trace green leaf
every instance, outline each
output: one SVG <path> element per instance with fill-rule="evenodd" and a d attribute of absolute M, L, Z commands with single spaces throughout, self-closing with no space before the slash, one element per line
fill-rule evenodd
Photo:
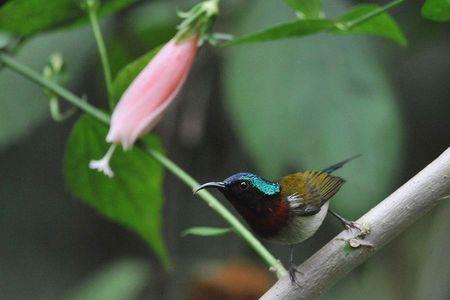
<path fill-rule="evenodd" d="M 230 232 L 232 232 L 232 228 L 225 228 L 205 227 L 193 227 L 183 231 L 181 235 L 183 236 L 183 237 L 188 235 L 209 236 L 221 236 L 226 234 Z"/>
<path fill-rule="evenodd" d="M 334 24 L 331 20 L 298 20 L 292 22 L 280 24 L 255 33 L 234 40 L 225 45 L 237 45 L 250 43 L 257 42 L 262 42 L 275 40 L 293 37 L 299 37 L 309 35 L 315 33 L 322 32 L 329 29 L 333 28 Z"/>
<path fill-rule="evenodd" d="M 304 19 L 314 19 L 323 17 L 322 4 L 322 0 L 285 0 L 286 3 L 290 6 L 297 11 L 297 14 L 299 18 Z"/>
<path fill-rule="evenodd" d="M 121 224 L 138 233 L 161 259 L 165 266 L 169 261 L 161 233 L 163 199 L 162 194 L 163 169 L 158 163 L 136 147 L 127 152 L 117 149 L 111 161 L 111 166 L 115 173 L 114 177 L 110 178 L 96 171 L 89 169 L 88 165 L 90 160 L 102 158 L 109 146 L 105 141 L 108 128 L 99 122 L 88 116 L 82 116 L 75 125 L 68 141 L 65 163 L 65 174 L 68 187 L 72 193 L 86 203 L 95 208 L 103 215 Z M 160 141 L 154 136 L 150 136 L 146 140 L 154 149 L 161 150 Z"/>
<path fill-rule="evenodd" d="M 82 284 L 71 292 L 68 296 L 63 299 L 67 300 L 132 300 L 139 296 L 140 293 L 147 284 L 150 275 L 145 262 L 134 260 L 122 260 L 109 265 L 106 267 L 89 276 Z"/>
<path fill-rule="evenodd" d="M 334 31 L 337 33 L 349 34 L 350 33 L 360 33 L 380 36 L 394 41 L 403 46 L 407 46 L 407 41 L 402 31 L 395 20 L 387 13 L 382 13 L 376 16 L 356 25 L 349 30 L 341 29 L 339 25 Z M 376 5 L 366 4 L 368 5 L 358 5 L 349 12 L 338 18 L 337 23 L 350 24 L 354 21 L 379 9 L 380 7 Z"/>
<path fill-rule="evenodd" d="M 351 11 L 345 14 L 335 21 L 323 19 L 304 19 L 280 24 L 270 27 L 258 32 L 235 39 L 225 45 L 237 45 L 258 42 L 262 42 L 288 38 L 297 37 L 301 37 L 322 32 L 331 32 L 343 34 L 358 33 L 364 33 L 384 37 L 392 40 L 403 46 L 407 44 L 406 39 L 395 21 L 386 13 L 382 13 L 350 28 L 347 28 L 348 25 L 364 16 L 371 14 L 381 8 L 376 5 L 359 5 Z"/>
<path fill-rule="evenodd" d="M 437 22 L 441 22 L 450 21 L 450 1 L 448 0 L 426 0 L 423 6 L 422 7 L 422 16 L 429 19 Z"/>
<path fill-rule="evenodd" d="M 112 95 L 113 97 L 113 103 L 117 103 L 122 95 L 135 78 L 145 67 L 158 52 L 161 47 L 158 47 L 125 66 L 117 75 L 113 83 Z"/>
<path fill-rule="evenodd" d="M 80 1 L 76 0 L 10 0 L 0 7 L 0 30 L 9 31 L 16 34 L 24 36 L 29 36 L 36 33 L 47 30 L 87 21 L 86 12 L 80 8 Z M 99 16 L 104 16 L 120 10 L 136 1 L 137 0 L 102 0 L 99 12 Z"/>
<path fill-rule="evenodd" d="M 392 188 L 398 175 L 398 162 L 402 137 L 402 131 L 399 109 L 394 98 L 394 94 L 385 74 L 380 66 L 376 51 L 382 51 L 380 47 L 376 48 L 366 39 L 359 37 L 314 36 L 309 38 L 262 44 L 230 49 L 225 64 L 225 86 L 228 100 L 225 104 L 229 110 L 241 142 L 254 160 L 260 174 L 269 179 L 274 179 L 296 170 L 314 169 L 319 170 L 355 154 L 362 153 L 362 157 L 348 164 L 335 173 L 348 181 L 330 203 L 348 218 L 353 218 L 380 201 Z M 288 16 L 290 12 L 282 10 L 276 0 L 257 1 L 240 22 L 237 32 L 248 32 Z M 332 5 L 338 8 L 345 8 L 344 2 L 335 0 Z"/>

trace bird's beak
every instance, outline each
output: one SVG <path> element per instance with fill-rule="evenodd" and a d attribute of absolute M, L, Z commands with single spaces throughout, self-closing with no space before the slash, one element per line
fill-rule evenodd
<path fill-rule="evenodd" d="M 194 189 L 193 192 L 195 194 L 199 191 L 206 188 L 219 188 L 217 189 L 225 188 L 225 183 L 221 182 L 210 182 L 203 184 Z"/>

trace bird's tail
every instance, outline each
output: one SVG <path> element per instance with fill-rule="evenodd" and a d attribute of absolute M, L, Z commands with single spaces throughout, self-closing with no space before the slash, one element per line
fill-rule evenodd
<path fill-rule="evenodd" d="M 330 174 L 339 169 L 345 164 L 348 162 L 361 156 L 363 154 L 358 154 L 335 164 L 326 168 L 321 171 L 324 172 L 328 174 Z"/>

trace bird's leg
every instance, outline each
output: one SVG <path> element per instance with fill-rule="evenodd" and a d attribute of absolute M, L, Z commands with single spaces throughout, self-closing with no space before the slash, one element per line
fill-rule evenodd
<path fill-rule="evenodd" d="M 351 228 L 354 228 L 359 230 L 362 231 L 361 225 L 357 223 L 352 221 L 349 221 L 341 216 L 335 212 L 329 209 L 328 212 L 337 218 L 342 224 L 346 230 L 351 230 Z"/>
<path fill-rule="evenodd" d="M 290 245 L 290 257 L 289 270 L 289 274 L 291 282 L 291 284 L 295 284 L 299 286 L 300 286 L 299 282 L 297 281 L 296 274 L 301 272 L 295 267 L 293 254 L 295 246 L 296 245 Z"/>

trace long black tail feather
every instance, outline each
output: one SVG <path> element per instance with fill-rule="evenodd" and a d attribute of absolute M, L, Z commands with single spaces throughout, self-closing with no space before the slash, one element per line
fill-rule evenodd
<path fill-rule="evenodd" d="M 362 154 L 358 154 L 335 164 L 326 168 L 321 171 L 324 172 L 328 174 L 330 174 L 339 169 L 348 162 L 361 156 L 362 156 Z"/>

